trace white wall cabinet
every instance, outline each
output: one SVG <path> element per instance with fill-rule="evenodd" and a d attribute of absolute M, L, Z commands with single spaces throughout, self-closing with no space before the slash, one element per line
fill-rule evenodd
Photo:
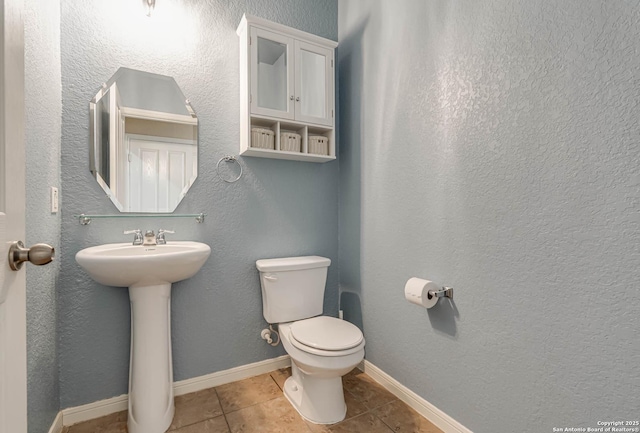
<path fill-rule="evenodd" d="M 237 30 L 240 41 L 240 61 L 241 155 L 318 162 L 327 162 L 335 159 L 335 103 L 334 99 L 335 83 L 334 50 L 338 43 L 327 39 L 245 14 Z M 256 147 L 257 143 L 252 143 L 251 128 L 267 128 L 274 132 L 273 148 Z M 301 135 L 300 151 L 281 150 L 281 135 L 285 132 L 291 132 Z M 323 136 L 328 143 L 326 154 L 311 153 L 318 150 L 317 146 L 309 146 L 309 141 L 317 140 L 317 136 Z"/>

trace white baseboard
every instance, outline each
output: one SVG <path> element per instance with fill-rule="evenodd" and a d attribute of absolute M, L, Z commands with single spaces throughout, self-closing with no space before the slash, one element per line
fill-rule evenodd
<path fill-rule="evenodd" d="M 473 433 L 454 419 L 409 389 L 367 360 L 365 360 L 357 367 L 397 397 L 430 421 L 445 433 Z M 289 355 L 279 357 L 229 369 L 194 378 L 179 381 L 174 383 L 174 394 L 178 396 L 222 385 L 290 366 L 291 362 Z M 119 396 L 80 406 L 65 409 L 59 413 L 51 427 L 49 433 L 61 433 L 63 426 L 67 426 L 126 410 L 128 405 L 128 395 Z"/>
<path fill-rule="evenodd" d="M 63 418 L 63 424 L 67 426 L 101 417 L 122 411 L 127 410 L 128 406 L 128 394 L 124 394 L 119 396 L 114 397 L 75 407 L 73 407 L 62 410 Z"/>
<path fill-rule="evenodd" d="M 468 429 L 441 410 L 406 387 L 379 368 L 365 360 L 357 367 L 409 406 L 415 410 L 439 428 L 445 433 L 473 433 Z"/>
<path fill-rule="evenodd" d="M 178 396 L 214 387 L 273 371 L 278 369 L 290 367 L 291 363 L 289 355 L 285 355 L 279 357 L 241 366 L 218 372 L 194 378 L 184 380 L 174 383 L 174 394 Z"/>
<path fill-rule="evenodd" d="M 237 367 L 190 379 L 174 382 L 174 395 L 178 396 L 222 385 L 290 366 L 291 362 L 288 354 L 279 357 Z M 119 396 L 80 406 L 65 409 L 61 411 L 61 422 L 66 426 L 97 418 L 128 409 L 128 395 L 124 394 Z M 53 430 L 49 433 L 60 433 L 62 428 L 58 431 Z"/>
<path fill-rule="evenodd" d="M 49 433 L 62 433 L 63 427 L 63 417 L 62 412 L 58 412 L 58 413 L 51 426 L 49 430 Z"/>

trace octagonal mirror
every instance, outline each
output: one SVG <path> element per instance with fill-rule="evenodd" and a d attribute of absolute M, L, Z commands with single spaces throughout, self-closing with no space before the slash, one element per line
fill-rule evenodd
<path fill-rule="evenodd" d="M 163 213 L 173 212 L 184 197 L 197 177 L 198 165 L 198 120 L 190 104 L 172 77 L 125 68 L 121 68 L 100 89 L 90 103 L 90 171 L 120 212 Z"/>

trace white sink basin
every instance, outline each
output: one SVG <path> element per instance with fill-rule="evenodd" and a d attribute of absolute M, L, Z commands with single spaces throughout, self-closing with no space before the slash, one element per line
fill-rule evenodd
<path fill-rule="evenodd" d="M 109 244 L 83 249 L 76 254 L 76 261 L 97 283 L 119 287 L 129 287 L 129 295 L 131 302 L 131 341 L 128 410 L 128 433 L 154 433 L 165 432 L 171 424 L 175 410 L 174 401 L 170 322 L 171 284 L 191 277 L 197 273 L 210 255 L 211 250 L 208 245 L 197 242 L 172 242 L 165 245 L 149 246 L 135 246 L 129 243 Z"/>
<path fill-rule="evenodd" d="M 130 243 L 107 244 L 83 249 L 76 254 L 76 261 L 97 282 L 104 285 L 120 287 L 145 286 L 166 283 L 172 283 L 189 278 L 196 274 L 208 258 L 211 250 L 209 246 L 203 243 L 186 241 L 180 241 L 156 246 L 135 246 Z"/>

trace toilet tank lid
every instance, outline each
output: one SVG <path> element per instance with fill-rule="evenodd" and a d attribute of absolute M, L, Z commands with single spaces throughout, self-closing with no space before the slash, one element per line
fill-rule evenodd
<path fill-rule="evenodd" d="M 294 270 L 309 269 L 321 267 L 327 267 L 331 264 L 331 260 L 328 258 L 317 256 L 306 256 L 302 257 L 292 257 L 286 258 L 266 259 L 256 260 L 256 266 L 259 271 L 264 272 L 291 271 Z"/>

